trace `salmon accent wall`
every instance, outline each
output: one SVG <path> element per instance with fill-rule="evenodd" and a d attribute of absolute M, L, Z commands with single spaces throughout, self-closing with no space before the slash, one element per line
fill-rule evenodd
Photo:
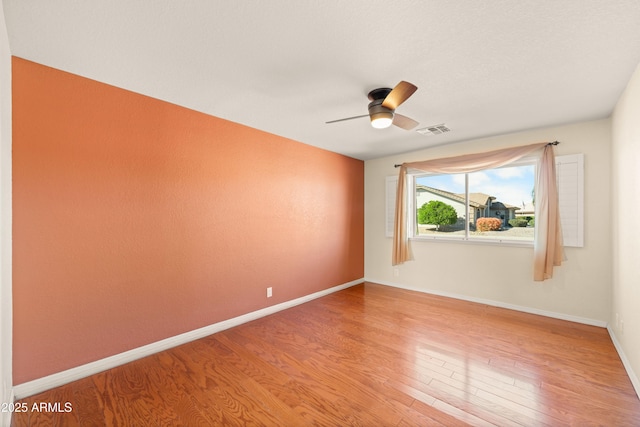
<path fill-rule="evenodd" d="M 347 157 L 14 57 L 13 62 L 13 241 L 14 384 L 20 384 L 260 309 L 364 277 L 364 162 Z M 273 286 L 273 298 L 266 299 L 266 286 Z"/>

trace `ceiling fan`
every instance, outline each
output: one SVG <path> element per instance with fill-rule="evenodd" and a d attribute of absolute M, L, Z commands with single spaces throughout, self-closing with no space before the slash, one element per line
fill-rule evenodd
<path fill-rule="evenodd" d="M 418 88 L 414 85 L 405 81 L 400 81 L 393 89 L 389 88 L 380 88 L 372 90 L 367 94 L 370 101 L 368 108 L 369 114 L 345 118 L 326 122 L 328 124 L 370 116 L 371 124 L 375 128 L 380 129 L 389 127 L 392 124 L 406 130 L 412 129 L 419 124 L 418 122 L 408 117 L 395 113 L 396 108 L 408 99 Z"/>

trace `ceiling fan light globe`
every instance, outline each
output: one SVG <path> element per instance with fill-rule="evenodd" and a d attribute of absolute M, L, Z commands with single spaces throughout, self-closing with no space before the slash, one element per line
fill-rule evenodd
<path fill-rule="evenodd" d="M 377 113 L 371 114 L 371 126 L 377 129 L 382 129 L 387 128 L 392 125 L 393 119 L 393 113 L 389 112 L 381 112 Z"/>

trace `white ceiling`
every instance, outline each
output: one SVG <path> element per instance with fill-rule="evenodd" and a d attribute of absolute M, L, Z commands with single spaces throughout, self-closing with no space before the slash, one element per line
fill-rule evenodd
<path fill-rule="evenodd" d="M 384 0 L 312 1 L 290 0 L 251 1 L 247 0 L 108 0 L 2 0 L 13 55 L 356 158 L 368 159 L 442 144 L 539 127 L 608 117 L 640 59 L 640 0 Z M 325 125 L 325 121 L 367 113 L 367 91 L 379 87 L 392 87 L 402 79 L 414 83 L 420 89 L 397 111 L 420 122 L 419 128 L 444 122 L 452 132 L 433 137 L 394 127 L 378 131 L 370 127 L 367 118 Z"/>

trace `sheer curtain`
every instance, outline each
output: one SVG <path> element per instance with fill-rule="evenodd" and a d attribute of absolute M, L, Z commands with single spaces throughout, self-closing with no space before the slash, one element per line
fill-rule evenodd
<path fill-rule="evenodd" d="M 448 174 L 468 173 L 505 166 L 526 156 L 538 154 L 540 158 L 536 176 L 536 199 L 534 261 L 534 281 L 542 281 L 553 277 L 553 266 L 559 266 L 564 258 L 562 236 L 558 206 L 558 194 L 556 185 L 555 162 L 553 147 L 554 143 L 543 142 L 529 145 L 461 156 L 406 163 L 403 163 L 400 167 L 396 200 L 392 260 L 392 265 L 398 265 L 412 259 L 407 228 L 407 196 L 405 188 L 407 168 L 428 172 Z"/>

